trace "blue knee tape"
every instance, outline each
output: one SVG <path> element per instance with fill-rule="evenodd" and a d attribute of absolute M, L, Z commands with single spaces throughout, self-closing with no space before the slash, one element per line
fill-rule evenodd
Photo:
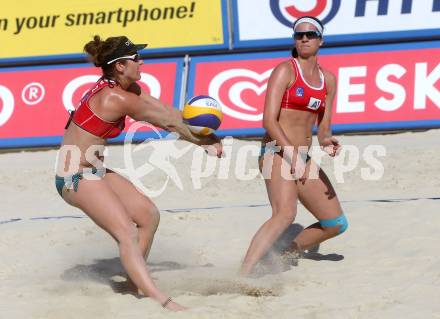
<path fill-rule="evenodd" d="M 325 228 L 328 227 L 333 227 L 340 226 L 339 230 L 339 234 L 343 233 L 348 227 L 348 222 L 344 214 L 343 214 L 338 217 L 333 219 L 332 219 L 319 220 L 321 227 Z"/>

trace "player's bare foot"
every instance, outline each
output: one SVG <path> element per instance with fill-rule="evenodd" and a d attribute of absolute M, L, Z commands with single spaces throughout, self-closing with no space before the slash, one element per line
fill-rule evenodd
<path fill-rule="evenodd" d="M 188 309 L 188 308 L 181 305 L 175 302 L 170 298 L 167 299 L 167 300 L 162 303 L 162 307 L 175 312 L 179 311 L 183 311 Z"/>

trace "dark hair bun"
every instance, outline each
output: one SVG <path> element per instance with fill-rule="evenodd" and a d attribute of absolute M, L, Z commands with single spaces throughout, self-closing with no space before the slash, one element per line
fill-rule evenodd
<path fill-rule="evenodd" d="M 94 63 L 95 66 L 100 67 L 102 66 L 102 58 L 100 53 L 102 52 L 104 45 L 105 42 L 101 39 L 99 35 L 94 35 L 93 40 L 89 42 L 84 46 L 84 50 L 89 56 L 90 61 Z"/>

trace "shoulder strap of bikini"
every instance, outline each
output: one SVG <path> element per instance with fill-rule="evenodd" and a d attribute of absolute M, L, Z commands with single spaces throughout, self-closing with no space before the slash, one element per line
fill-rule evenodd
<path fill-rule="evenodd" d="M 75 111 L 75 110 L 68 112 L 70 113 L 69 116 L 68 120 L 64 128 L 66 130 L 69 126 L 73 118 Z"/>

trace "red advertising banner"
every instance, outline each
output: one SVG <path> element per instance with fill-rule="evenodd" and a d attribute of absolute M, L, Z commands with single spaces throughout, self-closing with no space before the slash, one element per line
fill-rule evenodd
<path fill-rule="evenodd" d="M 356 131 L 390 129 L 398 129 L 440 126 L 440 42 L 432 42 L 424 47 L 420 44 L 404 45 L 386 45 L 354 48 L 323 49 L 319 58 L 320 65 L 337 75 L 338 89 L 333 108 L 333 117 L 334 131 Z M 242 135 L 257 135 L 262 133 L 262 116 L 267 82 L 274 67 L 282 61 L 290 58 L 286 52 L 265 54 L 251 54 L 193 59 L 190 74 L 190 84 L 189 91 L 191 95 L 207 94 L 217 99 L 223 107 L 224 119 L 220 128 L 225 134 Z"/>
<path fill-rule="evenodd" d="M 59 143 L 68 117 L 68 110 L 73 110 L 82 96 L 99 78 L 101 74 L 100 69 L 83 64 L 79 65 L 65 66 L 4 69 L 0 71 L 0 147 L 6 147 L 40 145 L 51 145 Z M 181 59 L 162 60 L 150 61 L 141 66 L 141 79 L 139 83 L 146 92 L 168 104 L 177 106 L 179 100 L 181 85 L 181 78 L 183 63 Z M 126 128 L 128 128 L 132 120 L 127 119 Z"/>

